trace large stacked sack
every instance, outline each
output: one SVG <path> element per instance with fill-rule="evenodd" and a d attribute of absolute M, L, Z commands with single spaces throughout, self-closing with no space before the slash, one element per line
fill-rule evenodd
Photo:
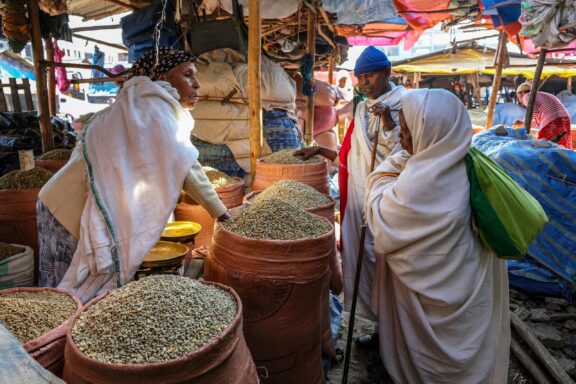
<path fill-rule="evenodd" d="M 40 155 L 42 152 L 42 146 L 40 130 L 38 118 L 35 112 L 0 112 L 0 176 L 19 168 L 18 150 L 24 150 L 29 149 L 33 150 L 35 155 Z M 52 117 L 52 128 L 55 146 L 58 148 L 65 148 L 70 149 L 74 147 L 76 139 L 76 135 L 73 131 L 69 123 L 56 117 Z"/>
<path fill-rule="evenodd" d="M 228 221 L 217 224 L 205 268 L 205 279 L 231 286 L 239 295 L 245 308 L 244 317 L 244 332 L 248 346 L 258 367 L 263 367 L 268 374 L 262 378 L 262 383 L 273 384 L 286 384 L 299 383 L 324 384 L 321 359 L 325 315 L 323 311 L 327 296 L 327 279 L 329 272 L 329 261 L 334 251 L 335 240 L 333 227 L 327 219 L 309 213 L 280 200 L 271 198 L 253 203 Z"/>
<path fill-rule="evenodd" d="M 249 115 L 248 105 L 247 64 L 243 55 L 231 49 L 220 49 L 201 55 L 197 63 L 201 97 L 195 109 L 192 113 L 196 122 L 193 132 L 193 142 L 200 152 L 199 161 L 204 165 L 208 165 L 226 172 L 230 175 L 242 177 L 250 172 Z M 301 139 L 295 115 L 295 106 L 296 90 L 294 82 L 279 65 L 263 56 L 261 78 L 262 84 L 263 130 L 265 141 L 262 151 L 262 155 L 285 148 L 299 148 Z"/>
<path fill-rule="evenodd" d="M 33 286 L 34 282 L 34 253 L 33 249 L 25 245 L 9 244 L 0 242 L 0 289 L 4 289 L 16 287 L 20 287 Z"/>
<path fill-rule="evenodd" d="M 28 245 L 34 250 L 34 280 L 37 281 L 39 264 L 38 259 L 39 253 L 36 211 L 36 206 L 39 192 L 42 186 L 49 180 L 52 175 L 51 171 L 38 167 L 26 171 L 18 170 L 12 171 L 0 178 L 0 242 L 11 242 Z"/>
<path fill-rule="evenodd" d="M 128 284 L 94 299 L 76 318 L 73 325 L 68 330 L 65 357 L 64 378 L 68 384 L 83 383 L 100 384 L 147 383 L 246 384 L 256 384 L 258 380 L 254 364 L 248 352 L 242 333 L 242 304 L 233 290 L 218 284 L 201 282 L 183 277 L 170 275 L 154 275 Z"/>
<path fill-rule="evenodd" d="M 46 369 L 57 375 L 61 375 L 64 362 L 65 335 L 69 323 L 75 314 L 79 313 L 82 306 L 78 299 L 66 292 L 51 288 L 15 288 L 0 291 L 0 320 L 20 342 L 29 354 Z"/>

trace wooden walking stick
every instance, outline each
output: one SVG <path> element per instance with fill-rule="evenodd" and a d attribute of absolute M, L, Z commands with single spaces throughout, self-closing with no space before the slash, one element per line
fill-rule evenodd
<path fill-rule="evenodd" d="M 364 219 L 361 229 L 359 248 L 356 269 L 353 294 L 351 308 L 349 318 L 349 327 L 348 331 L 345 356 L 343 373 L 342 384 L 346 384 L 348 379 L 348 375 L 351 352 L 351 347 L 353 335 L 356 307 L 358 295 L 359 285 L 364 255 L 364 247 L 367 225 Z M 380 115 L 378 115 L 375 135 L 373 141 L 373 146 L 371 155 L 370 174 L 374 169 L 377 149 L 380 129 Z"/>

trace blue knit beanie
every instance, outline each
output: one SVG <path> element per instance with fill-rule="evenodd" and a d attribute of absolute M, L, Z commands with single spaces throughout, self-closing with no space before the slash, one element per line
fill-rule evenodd
<path fill-rule="evenodd" d="M 391 63 L 385 53 L 377 48 L 373 46 L 369 46 L 362 52 L 357 61 L 354 70 L 354 75 L 356 76 L 367 73 L 380 71 L 386 68 L 391 68 Z"/>

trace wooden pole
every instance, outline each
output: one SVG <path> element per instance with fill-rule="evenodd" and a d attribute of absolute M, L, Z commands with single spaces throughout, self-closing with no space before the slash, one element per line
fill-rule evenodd
<path fill-rule="evenodd" d="M 260 37 L 261 29 L 260 4 L 260 0 L 249 0 L 249 10 L 250 14 L 249 19 L 248 54 L 248 82 L 250 140 L 251 172 L 253 181 L 255 176 L 256 161 L 261 155 L 261 149 L 263 141 L 262 126 L 261 87 L 261 41 Z"/>
<path fill-rule="evenodd" d="M 506 49 L 506 44 L 508 39 L 506 34 L 502 30 L 500 33 L 499 44 L 497 52 L 497 65 L 496 70 L 493 81 L 492 90 L 490 97 L 488 108 L 488 113 L 486 122 L 485 129 L 491 128 L 494 114 L 494 109 L 499 91 L 500 88 L 501 76 L 507 50 Z"/>
<path fill-rule="evenodd" d="M 88 69 L 92 69 L 97 70 L 110 78 L 110 79 L 106 81 L 112 81 L 112 79 L 119 77 L 119 76 L 109 71 L 102 67 L 97 65 L 85 64 L 63 63 L 56 62 L 43 60 L 39 63 L 43 68 L 48 67 L 60 67 L 69 68 Z"/>
<path fill-rule="evenodd" d="M 48 70 L 48 100 L 50 115 L 54 117 L 57 113 L 56 83 L 55 72 L 55 68 L 51 66 Z M 46 55 L 49 60 L 53 60 L 54 56 L 54 50 L 53 43 L 51 38 L 43 39 L 46 49 Z"/>
<path fill-rule="evenodd" d="M 534 354 L 540 361 L 559 384 L 574 384 L 574 382 L 545 347 L 541 343 L 536 336 L 531 333 L 526 325 L 514 312 L 510 314 L 511 323 L 515 331 L 521 338 L 531 349 Z"/>
<path fill-rule="evenodd" d="M 472 77 L 472 81 L 474 85 L 474 89 L 475 95 L 478 101 L 478 106 L 481 107 L 483 106 L 483 100 L 481 94 L 480 80 L 480 76 L 479 72 L 476 72 Z"/>
<path fill-rule="evenodd" d="M 311 3 L 314 9 L 310 8 L 308 9 L 307 32 L 307 52 L 312 56 L 312 81 L 314 81 L 315 46 L 316 28 L 315 29 L 316 21 L 316 1 L 312 0 Z M 314 118 L 314 96 L 312 95 L 306 97 L 306 120 L 305 141 L 309 146 L 312 142 L 313 138 Z"/>
<path fill-rule="evenodd" d="M 329 56 L 329 60 L 328 65 L 329 65 L 328 70 L 328 80 L 329 84 L 334 85 L 334 58 L 333 56 Z"/>
<path fill-rule="evenodd" d="M 73 37 L 84 40 L 111 47 L 114 48 L 125 51 L 129 51 L 128 50 L 125 46 L 107 42 L 102 40 L 90 37 L 76 33 L 72 33 Z"/>
<path fill-rule="evenodd" d="M 525 117 L 525 127 L 527 134 L 530 134 L 531 127 L 531 123 L 532 119 L 535 100 L 539 87 L 540 78 L 541 76 L 547 51 L 547 50 L 541 47 L 540 51 L 533 81 L 530 94 Z"/>
<path fill-rule="evenodd" d="M 39 122 L 41 135 L 42 149 L 44 153 L 54 149 L 54 144 L 48 100 L 48 93 L 45 69 L 40 64 L 44 59 L 44 55 L 42 43 L 39 14 L 39 6 L 37 0 L 27 0 L 28 15 L 30 20 L 30 31 L 36 80 L 38 107 Z"/>
<path fill-rule="evenodd" d="M 572 92 L 572 77 L 568 77 L 567 82 L 567 90 L 570 92 Z"/>
<path fill-rule="evenodd" d="M 513 336 L 511 339 L 511 350 L 518 359 L 526 369 L 531 375 L 534 380 L 537 384 L 547 384 L 551 382 L 550 378 L 542 370 L 529 354 Z"/>

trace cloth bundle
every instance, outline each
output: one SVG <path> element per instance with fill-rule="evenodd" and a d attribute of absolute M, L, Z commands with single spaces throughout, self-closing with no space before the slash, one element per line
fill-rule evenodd
<path fill-rule="evenodd" d="M 555 48 L 564 46 L 568 44 L 576 38 L 576 1 L 572 0 L 526 0 L 521 3 L 522 14 L 519 20 L 523 27 L 522 28 L 521 34 L 532 39 L 533 43 L 537 46 L 545 48 Z"/>

